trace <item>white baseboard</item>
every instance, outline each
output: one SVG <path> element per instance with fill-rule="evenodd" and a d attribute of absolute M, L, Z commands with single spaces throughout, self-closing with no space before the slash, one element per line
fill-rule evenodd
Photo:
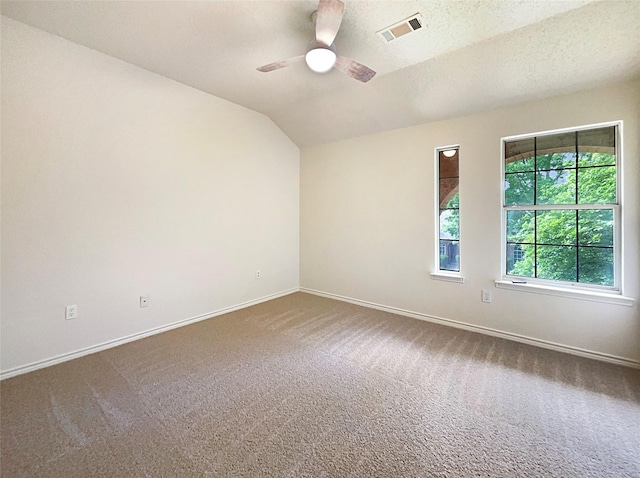
<path fill-rule="evenodd" d="M 300 291 L 297 287 L 246 302 L 209 312 L 134 334 L 124 337 L 56 356 L 54 357 L 0 372 L 0 380 L 2 380 L 81 357 L 137 340 L 184 326 L 231 312 L 291 294 Z"/>
<path fill-rule="evenodd" d="M 407 310 L 343 296 L 307 288 L 301 287 L 300 291 L 315 295 L 351 303 L 404 316 L 470 331 L 553 350 L 583 357 L 633 368 L 640 369 L 640 362 L 625 358 L 575 347 L 560 344 L 482 326 L 474 325 L 458 321 Z"/>
<path fill-rule="evenodd" d="M 157 334 L 241 309 L 291 294 L 299 291 L 400 315 L 506 339 L 548 349 L 633 368 L 640 369 L 640 362 L 634 360 L 533 338 L 481 326 L 473 325 L 458 321 L 361 300 L 307 288 L 293 288 L 239 304 L 178 321 L 170 324 L 127 336 L 33 363 L 0 372 L 0 380 L 6 379 L 84 356 Z"/>

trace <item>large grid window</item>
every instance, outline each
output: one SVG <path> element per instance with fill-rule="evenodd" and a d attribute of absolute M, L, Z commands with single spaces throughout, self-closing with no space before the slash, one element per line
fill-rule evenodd
<path fill-rule="evenodd" d="M 438 150 L 438 205 L 439 210 L 438 219 L 438 234 L 439 243 L 438 247 L 439 257 L 438 266 L 440 271 L 460 272 L 460 232 L 459 209 L 459 147 Z"/>
<path fill-rule="evenodd" d="M 619 223 L 618 176 L 619 172 L 618 125 L 504 140 L 504 184 L 505 268 L 507 276 L 546 281 L 555 281 L 614 289 L 619 288 Z"/>

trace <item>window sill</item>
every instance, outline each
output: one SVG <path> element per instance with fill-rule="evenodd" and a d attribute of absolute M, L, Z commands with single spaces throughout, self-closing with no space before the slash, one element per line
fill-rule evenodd
<path fill-rule="evenodd" d="M 442 272 L 434 272 L 430 274 L 432 279 L 450 282 L 459 283 L 464 283 L 464 277 L 457 274 L 449 274 Z"/>
<path fill-rule="evenodd" d="M 494 285 L 498 288 L 522 291 L 525 292 L 572 298 L 628 306 L 633 306 L 635 299 L 619 295 L 594 291 L 578 290 L 574 290 L 549 286 L 545 285 L 528 283 L 515 283 L 511 281 L 503 280 L 496 280 Z"/>

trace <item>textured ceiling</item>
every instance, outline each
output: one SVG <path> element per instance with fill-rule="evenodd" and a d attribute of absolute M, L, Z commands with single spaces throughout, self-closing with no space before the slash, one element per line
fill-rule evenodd
<path fill-rule="evenodd" d="M 1 14 L 268 115 L 299 146 L 323 143 L 452 117 L 519 102 L 574 91 L 606 83 L 640 77 L 640 1 L 545 0 L 421 1 L 346 1 L 345 15 L 336 42 L 338 54 L 358 60 L 379 72 L 369 83 L 362 84 L 335 71 L 322 75 L 311 73 L 303 62 L 267 74 L 256 71 L 257 66 L 305 53 L 306 43 L 314 37 L 314 26 L 309 18 L 318 5 L 313 1 L 106 1 L 2 1 Z M 385 45 L 375 32 L 420 11 L 427 27 Z"/>

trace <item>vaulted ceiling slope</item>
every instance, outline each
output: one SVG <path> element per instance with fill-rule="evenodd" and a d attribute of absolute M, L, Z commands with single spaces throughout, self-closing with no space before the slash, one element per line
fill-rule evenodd
<path fill-rule="evenodd" d="M 415 1 L 367 1 L 345 0 L 345 15 L 335 43 L 339 54 L 359 61 L 379 72 L 369 83 L 360 83 L 334 70 L 325 74 L 312 73 L 303 62 L 267 74 L 256 71 L 257 66 L 306 53 L 306 43 L 314 37 L 314 26 L 310 19 L 318 1 L 233 1 L 150 2 L 126 1 L 2 1 L 0 12 L 4 15 L 262 113 L 269 116 L 299 147 L 334 141 L 454 117 L 493 108 L 640 77 L 640 3 L 636 1 L 551 0 Z M 421 13 L 426 27 L 386 44 L 375 32 L 417 13 Z"/>

